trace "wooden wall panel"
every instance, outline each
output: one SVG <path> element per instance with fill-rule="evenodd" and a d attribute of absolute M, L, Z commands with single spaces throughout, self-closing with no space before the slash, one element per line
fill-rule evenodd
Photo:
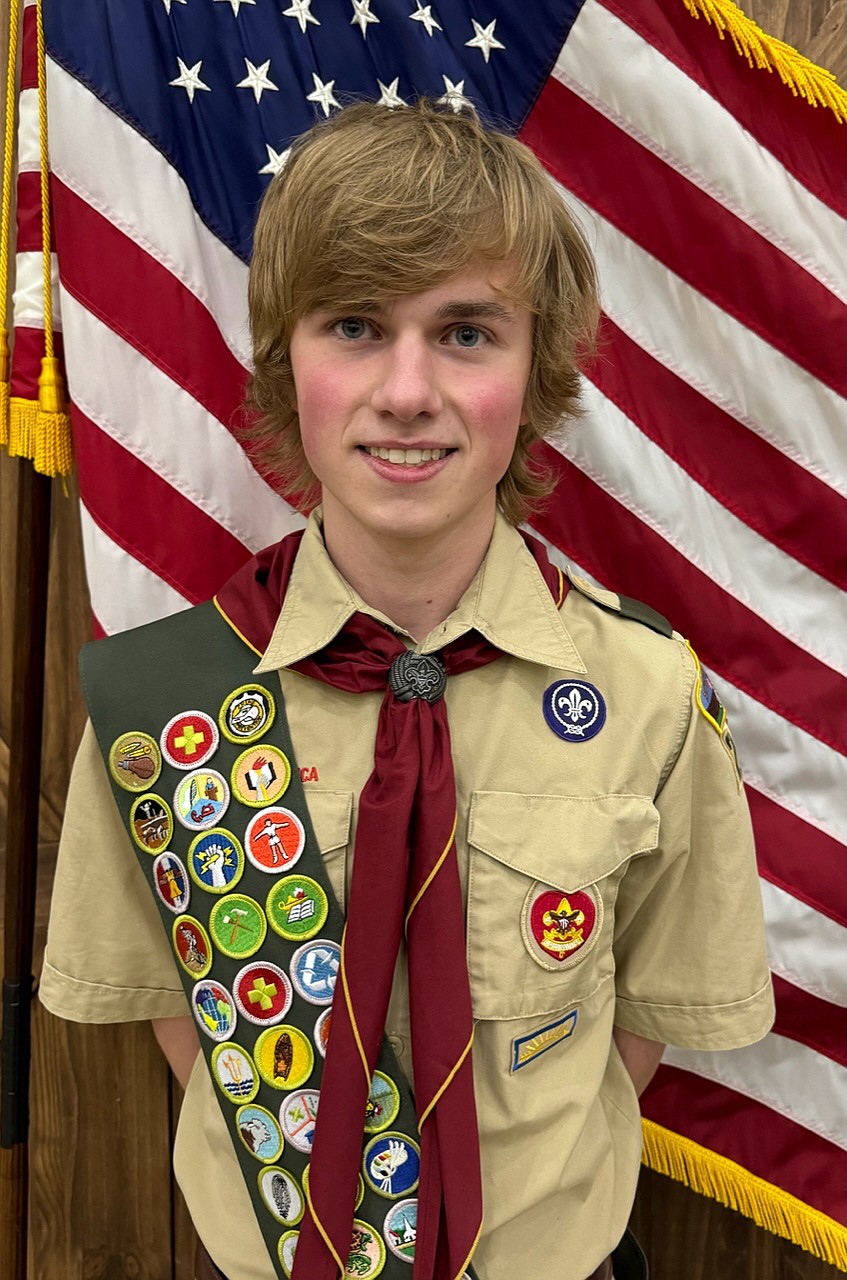
<path fill-rule="evenodd" d="M 33 1019 L 30 1280 L 192 1280 L 194 1239 L 184 1202 L 170 1175 L 169 1149 L 181 1095 L 169 1077 L 148 1026 L 136 1023 L 105 1027 L 79 1026 L 53 1018 L 36 1003 Z M 77 653 L 90 634 L 76 491 L 72 482 L 67 499 L 55 484 L 51 536 L 47 660 L 35 972 L 40 967 L 58 835 L 70 767 L 85 715 L 76 677 Z M 632 1222 L 651 1258 L 653 1280 L 832 1280 L 841 1273 L 752 1225 L 748 1220 L 647 1171 L 642 1177 Z M 744 7 L 764 27 L 847 80 L 847 0 L 756 0 Z M 0 457 L 0 872 L 7 796 L 13 570 L 19 541 L 27 532 L 17 528 L 15 478 L 20 462 Z M 0 4 L 0 38 L 5 48 L 7 12 Z"/>

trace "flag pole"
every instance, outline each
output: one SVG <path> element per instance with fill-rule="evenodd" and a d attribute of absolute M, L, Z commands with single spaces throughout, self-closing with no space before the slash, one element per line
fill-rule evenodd
<path fill-rule="evenodd" d="M 51 480 L 37 473 L 26 459 L 17 462 L 18 546 L 14 602 L 10 758 L 4 924 L 4 958 L 0 1108 L 0 1274 L 7 1280 L 26 1280 L 28 1223 L 28 1144 L 33 940 L 37 862 L 51 497 Z"/>

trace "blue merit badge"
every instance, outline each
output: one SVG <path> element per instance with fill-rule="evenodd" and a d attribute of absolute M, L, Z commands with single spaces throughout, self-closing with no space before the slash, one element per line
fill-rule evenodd
<path fill-rule="evenodd" d="M 593 685 L 581 680 L 562 680 L 548 687 L 543 696 L 543 709 L 545 718 L 550 728 L 561 738 L 567 741 L 586 741 L 597 735 L 603 727 L 606 717 L 606 706 L 603 697 Z"/>

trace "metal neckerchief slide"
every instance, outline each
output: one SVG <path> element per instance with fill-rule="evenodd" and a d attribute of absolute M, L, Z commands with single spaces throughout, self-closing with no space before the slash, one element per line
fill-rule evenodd
<path fill-rule="evenodd" d="M 168 935 L 216 1092 L 276 1275 L 290 1276 L 299 1223 L 307 1210 L 305 1186 L 344 918 L 329 881 L 309 815 L 278 682 L 252 676 L 255 657 L 210 603 L 84 647 L 80 662 L 83 689 L 116 801 Z M 358 1202 L 346 1275 L 408 1280 L 414 1252 L 418 1147 L 418 1129 L 412 1091 L 384 1037 L 364 1123 Z"/>

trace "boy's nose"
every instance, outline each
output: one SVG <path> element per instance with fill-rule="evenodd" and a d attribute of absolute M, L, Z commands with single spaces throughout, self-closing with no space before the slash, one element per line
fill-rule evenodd
<path fill-rule="evenodd" d="M 423 413 L 434 418 L 441 410 L 443 401 L 436 379 L 435 362 L 423 339 L 410 335 L 394 342 L 384 354 L 372 396 L 372 406 L 378 413 L 391 415 L 401 421 L 410 422 Z"/>

